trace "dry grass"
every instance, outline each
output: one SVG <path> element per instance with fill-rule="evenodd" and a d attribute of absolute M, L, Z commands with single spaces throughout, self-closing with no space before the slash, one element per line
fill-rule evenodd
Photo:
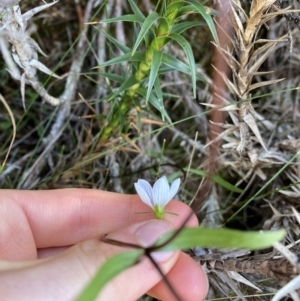
<path fill-rule="evenodd" d="M 198 213 L 203 224 L 212 227 L 223 225 L 233 228 L 251 230 L 284 228 L 288 231 L 285 246 L 298 240 L 300 229 L 291 206 L 299 210 L 300 182 L 299 156 L 300 138 L 299 122 L 300 118 L 299 87 L 300 37 L 297 1 L 254 0 L 250 1 L 231 0 L 226 22 L 231 29 L 228 36 L 229 46 L 216 46 L 227 64 L 228 73 L 218 70 L 227 87 L 226 91 L 217 90 L 212 63 L 217 69 L 216 58 L 209 55 L 215 47 L 210 44 L 211 37 L 207 29 L 190 28 L 187 35 L 195 53 L 198 72 L 205 80 L 197 84 L 197 99 L 193 99 L 190 78 L 175 71 L 164 75 L 162 81 L 165 107 L 174 125 L 165 124 L 156 110 L 149 108 L 138 115 L 133 107 L 129 114 L 130 130 L 120 135 L 115 134 L 108 140 L 101 139 L 101 132 L 114 103 L 105 101 L 105 96 L 115 89 L 116 85 L 91 69 L 97 65 L 119 55 L 118 51 L 99 31 L 99 29 L 131 44 L 132 28 L 128 24 L 89 26 L 83 24 L 94 16 L 94 20 L 121 15 L 129 11 L 128 6 L 120 1 L 108 1 L 105 7 L 89 7 L 91 1 L 71 1 L 58 2 L 32 19 L 29 25 L 32 31 L 31 36 L 49 56 L 40 61 L 62 78 L 54 79 L 39 73 L 39 82 L 45 84 L 47 93 L 64 103 L 56 108 L 41 100 L 42 95 L 37 93 L 28 85 L 24 92 L 25 112 L 23 108 L 19 82 L 13 80 L 6 71 L 4 62 L 0 59 L 0 90 L 14 117 L 17 126 L 16 137 L 5 166 L 0 174 L 0 184 L 2 188 L 40 189 L 71 187 L 97 188 L 125 193 L 134 193 L 133 184 L 139 177 L 151 181 L 159 174 L 181 176 L 185 179 L 179 198 L 188 203 L 196 196 L 196 206 L 201 208 Z M 276 250 L 266 250 L 265 254 L 231 254 L 227 257 L 213 249 L 214 257 L 202 256 L 200 262 L 205 265 L 211 277 L 211 289 L 208 299 L 213 299 L 218 297 L 248 300 L 269 300 L 277 288 L 288 282 L 299 273 L 294 264 L 283 258 L 278 259 Z M 1 163 L 5 160 L 13 135 L 11 114 L 3 108 L 0 112 L 0 153 Z M 185 169 L 189 166 L 194 169 L 212 172 L 210 160 L 214 161 L 214 172 L 223 179 L 243 189 L 242 195 L 231 192 L 214 182 L 202 180 L 200 176 Z M 212 108 L 224 112 L 225 120 L 217 125 L 223 130 L 216 135 L 211 135 L 214 128 L 210 123 Z M 232 281 L 233 274 L 228 271 L 239 272 L 261 291 Z M 126 63 L 105 69 L 108 73 L 121 74 L 129 70 Z M 165 49 L 173 56 L 185 60 L 184 52 L 178 46 Z M 150 2 L 141 0 L 141 7 L 145 13 L 154 8 Z M 23 2 L 21 7 L 24 11 L 36 6 L 37 1 Z M 219 141 L 217 152 L 212 153 L 210 146 Z M 292 248 L 293 254 L 298 254 L 299 249 L 296 243 Z M 217 96 L 221 102 L 217 104 L 212 100 Z M 209 1 L 202 1 L 208 5 L 214 5 Z M 76 80 L 69 74 L 77 74 Z"/>

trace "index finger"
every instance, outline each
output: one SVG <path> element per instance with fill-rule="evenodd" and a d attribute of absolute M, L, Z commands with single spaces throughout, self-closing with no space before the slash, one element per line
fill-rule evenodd
<path fill-rule="evenodd" d="M 97 190 L 85 189 L 59 189 L 61 190 L 32 191 L 2 190 L 2 201 L 12 202 L 20 207 L 25 214 L 31 230 L 37 248 L 42 248 L 72 245 L 84 240 L 100 237 L 100 236 L 117 230 L 130 224 L 146 220 L 153 219 L 153 214 L 135 214 L 141 212 L 150 211 L 149 207 L 142 203 L 137 195 L 127 195 Z M 178 201 L 173 201 L 167 206 L 167 210 L 178 214 L 178 216 L 165 214 L 165 219 L 169 222 L 176 228 L 180 227 L 191 210 L 188 206 Z M 196 216 L 193 215 L 186 226 L 195 226 L 198 224 Z"/>

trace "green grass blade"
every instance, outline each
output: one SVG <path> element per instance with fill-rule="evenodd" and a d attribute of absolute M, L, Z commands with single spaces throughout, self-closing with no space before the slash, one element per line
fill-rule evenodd
<path fill-rule="evenodd" d="M 134 251 L 129 251 L 121 253 L 107 260 L 97 272 L 92 280 L 76 300 L 77 301 L 91 301 L 95 300 L 100 292 L 106 284 L 116 276 L 136 263 L 143 252 L 142 250 L 132 250 Z"/>
<path fill-rule="evenodd" d="M 204 177 L 206 177 L 210 178 L 216 183 L 230 191 L 238 193 L 242 193 L 243 191 L 243 190 L 233 185 L 225 180 L 219 176 L 215 175 L 210 175 L 204 171 L 191 168 L 190 169 L 184 168 L 184 172 L 185 171 Z"/>
<path fill-rule="evenodd" d="M 199 227 L 197 228 L 184 228 L 175 239 L 171 241 L 168 245 L 164 246 L 161 250 L 167 251 L 197 247 L 207 247 L 243 249 L 257 250 L 266 248 L 272 246 L 272 244 L 283 239 L 286 233 L 285 230 L 271 231 L 243 231 L 227 229 L 208 229 Z M 171 231 L 163 236 L 156 244 L 157 245 L 167 240 L 175 231 Z"/>
<path fill-rule="evenodd" d="M 148 102 L 154 83 L 157 78 L 158 72 L 161 64 L 162 56 L 162 52 L 160 51 L 153 50 L 153 54 L 151 67 L 149 76 L 147 93 L 146 96 L 146 102 Z"/>
<path fill-rule="evenodd" d="M 213 181 L 223 187 L 229 191 L 238 193 L 242 193 L 243 191 L 243 190 L 233 185 L 225 180 L 219 176 L 217 175 L 213 175 L 212 177 Z"/>
<path fill-rule="evenodd" d="M 244 205 L 235 212 L 226 222 L 226 223 L 233 219 L 233 218 L 251 202 L 255 199 L 259 197 L 259 196 L 265 188 L 277 178 L 292 162 L 294 159 L 298 157 L 298 151 L 294 156 L 290 158 L 290 159 L 284 166 L 280 168 L 280 170 L 267 181 L 251 198 L 246 201 Z"/>
<path fill-rule="evenodd" d="M 149 30 L 152 26 L 160 17 L 156 12 L 152 12 L 144 21 L 142 25 L 139 33 L 135 42 L 135 44 L 132 50 L 132 54 L 133 56 L 142 41 Z"/>

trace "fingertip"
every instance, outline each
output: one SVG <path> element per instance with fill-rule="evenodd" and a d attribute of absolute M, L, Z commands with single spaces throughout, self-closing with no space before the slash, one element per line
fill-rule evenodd
<path fill-rule="evenodd" d="M 176 292 L 183 300 L 187 301 L 204 300 L 208 292 L 209 286 L 208 280 L 206 275 L 201 266 L 185 253 L 181 252 L 181 253 L 176 263 L 167 275 L 169 281 Z M 147 293 L 156 298 L 167 301 L 173 301 L 177 300 L 167 286 L 163 279 Z"/>

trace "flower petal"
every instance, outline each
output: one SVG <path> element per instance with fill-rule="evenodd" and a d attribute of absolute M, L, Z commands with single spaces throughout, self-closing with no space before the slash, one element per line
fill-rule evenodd
<path fill-rule="evenodd" d="M 152 194 L 152 188 L 150 184 L 147 181 L 139 179 L 137 183 L 134 183 L 135 188 L 139 196 L 144 203 L 153 209 L 154 209 L 154 204 Z"/>
<path fill-rule="evenodd" d="M 154 204 L 161 208 L 165 207 L 170 200 L 169 197 L 170 187 L 167 178 L 164 176 L 163 176 L 156 181 L 153 187 L 152 193 Z"/>
<path fill-rule="evenodd" d="M 179 177 L 178 179 L 174 180 L 172 184 L 169 192 L 169 196 L 170 200 L 173 199 L 173 198 L 177 193 L 180 186 L 181 181 Z"/>

